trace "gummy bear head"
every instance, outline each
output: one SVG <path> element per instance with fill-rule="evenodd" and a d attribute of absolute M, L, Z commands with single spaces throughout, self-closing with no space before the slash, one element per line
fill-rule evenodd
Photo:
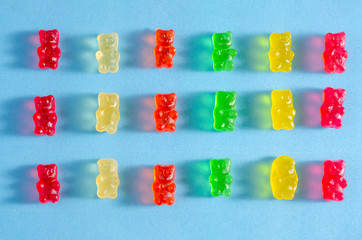
<path fill-rule="evenodd" d="M 117 50 L 118 46 L 118 34 L 116 33 L 112 33 L 110 34 L 101 34 L 97 36 L 97 37 L 99 48 L 102 51 L 113 50 Z"/>
<path fill-rule="evenodd" d="M 105 93 L 101 93 L 98 95 L 98 99 L 100 108 L 118 108 L 119 104 L 119 98 L 118 94 L 114 93 L 109 94 Z"/>
<path fill-rule="evenodd" d="M 231 48 L 232 44 L 232 34 L 229 30 L 228 32 L 222 33 L 214 33 L 212 37 L 213 41 L 214 47 L 218 49 L 226 49 Z"/>
<path fill-rule="evenodd" d="M 44 109 L 49 110 L 55 109 L 55 101 L 54 96 L 50 95 L 48 96 L 40 97 L 36 97 L 34 98 L 35 106 L 37 111 Z"/>
<path fill-rule="evenodd" d="M 155 39 L 156 37 L 156 43 L 157 45 L 166 46 L 172 45 L 174 42 L 174 31 L 172 30 L 165 30 L 157 29 Z"/>
<path fill-rule="evenodd" d="M 345 47 L 346 36 L 344 32 L 340 32 L 340 33 L 333 34 L 331 33 L 327 33 L 325 36 L 325 42 L 326 48 L 336 48 Z"/>
<path fill-rule="evenodd" d="M 285 90 L 273 90 L 271 94 L 272 95 L 273 105 L 275 104 L 275 105 L 279 107 L 280 106 L 292 105 L 293 104 L 293 100 L 292 93 L 289 89 Z"/>
<path fill-rule="evenodd" d="M 171 94 L 157 94 L 155 97 L 155 99 L 156 107 L 161 109 L 166 110 L 174 109 L 176 105 L 177 97 L 178 96 L 174 93 L 169 93 Z"/>
<path fill-rule="evenodd" d="M 344 103 L 345 98 L 346 94 L 346 90 L 344 89 L 336 89 L 329 87 L 327 87 L 324 91 L 323 93 L 324 101 L 328 103 L 333 103 L 341 105 Z"/>
<path fill-rule="evenodd" d="M 175 173 L 176 169 L 174 165 L 157 165 L 154 167 L 155 179 L 162 181 L 173 181 L 175 176 Z"/>
<path fill-rule="evenodd" d="M 280 45 L 289 46 L 291 45 L 291 34 L 288 32 L 284 32 L 286 33 L 273 33 L 270 35 L 270 39 L 271 45 L 273 45 L 279 47 Z"/>
<path fill-rule="evenodd" d="M 38 175 L 40 179 L 56 179 L 57 177 L 57 166 L 55 164 L 45 165 L 41 165 L 41 164 L 37 166 Z"/>
<path fill-rule="evenodd" d="M 235 106 L 236 102 L 236 92 L 234 91 L 226 92 L 222 91 L 218 91 L 216 94 L 216 102 L 217 106 L 222 108 L 225 109 L 232 108 Z"/>
<path fill-rule="evenodd" d="M 59 42 L 59 34 L 58 30 L 57 31 L 56 29 L 47 31 L 43 30 L 39 31 L 40 44 L 41 43 L 43 45 L 57 45 Z"/>
<path fill-rule="evenodd" d="M 226 175 L 230 173 L 231 167 L 231 163 L 230 159 L 226 159 L 228 158 L 224 159 L 218 159 L 220 160 L 214 159 L 210 161 L 211 173 L 217 175 Z"/>
<path fill-rule="evenodd" d="M 324 174 L 327 176 L 333 175 L 334 176 L 344 176 L 345 168 L 345 163 L 343 160 L 339 160 L 335 161 L 328 160 L 324 162 Z"/>
<path fill-rule="evenodd" d="M 109 175 L 113 175 L 117 174 L 118 175 L 117 171 L 118 169 L 118 165 L 115 159 L 100 159 L 97 163 L 99 169 L 100 175 L 109 176 Z"/>

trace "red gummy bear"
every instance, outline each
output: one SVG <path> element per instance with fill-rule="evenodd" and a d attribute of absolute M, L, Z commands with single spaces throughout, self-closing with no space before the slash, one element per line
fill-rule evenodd
<path fill-rule="evenodd" d="M 323 165 L 324 171 L 324 175 L 322 181 L 323 198 L 327 201 L 332 201 L 330 200 L 338 201 L 342 201 L 344 198 L 343 190 L 347 187 L 347 182 L 345 178 L 344 179 L 345 167 L 345 162 L 342 160 L 338 160 L 336 161 L 326 160 Z"/>
<path fill-rule="evenodd" d="M 60 184 L 57 179 L 58 174 L 57 167 L 54 163 L 49 165 L 38 165 L 37 167 L 38 175 L 40 179 L 36 186 L 39 193 L 39 199 L 40 203 L 46 203 L 50 201 L 53 203 L 57 203 L 59 200 L 59 196 Z"/>
<path fill-rule="evenodd" d="M 169 94 L 159 94 L 155 95 L 155 99 L 156 109 L 154 113 L 155 125 L 155 127 L 156 131 L 161 132 L 174 132 L 176 129 L 176 121 L 178 117 L 178 113 L 175 109 L 174 111 L 176 104 L 177 96 L 174 92 Z"/>
<path fill-rule="evenodd" d="M 35 128 L 34 132 L 36 136 L 41 136 L 45 134 L 49 136 L 53 136 L 55 133 L 55 128 L 57 121 L 57 116 L 55 112 L 55 100 L 53 96 L 49 95 L 50 96 L 40 97 L 35 97 L 34 100 L 35 104 L 36 112 L 33 116 L 33 119 L 35 124 Z"/>
<path fill-rule="evenodd" d="M 175 173 L 176 169 L 174 165 L 156 165 L 154 168 L 154 182 L 152 186 L 152 187 L 154 194 L 154 203 L 157 205 L 167 204 L 168 205 L 173 205 L 174 201 L 175 201 L 174 197 L 174 193 L 176 189 L 176 186 L 174 182 Z"/>
<path fill-rule="evenodd" d="M 346 90 L 342 89 L 335 89 L 328 87 L 323 91 L 323 103 L 320 109 L 321 115 L 321 125 L 325 128 L 333 128 L 337 129 L 341 127 L 342 125 L 342 118 L 344 114 L 345 110 L 343 106 L 346 94 Z"/>
<path fill-rule="evenodd" d="M 39 62 L 38 66 L 42 69 L 50 68 L 54 70 L 57 69 L 58 65 L 58 61 L 61 55 L 61 51 L 58 46 L 59 40 L 59 34 L 58 30 L 57 31 L 56 29 L 47 31 L 43 30 L 39 31 L 39 35 L 41 46 L 39 47 L 37 51 L 39 58 Z"/>
<path fill-rule="evenodd" d="M 328 73 L 343 73 L 346 69 L 346 68 L 345 64 L 348 56 L 348 52 L 345 49 L 346 36 L 344 32 L 334 34 L 330 33 L 325 34 L 325 51 L 323 52 L 324 68 L 325 72 Z"/>
<path fill-rule="evenodd" d="M 154 50 L 155 56 L 155 64 L 156 68 L 161 68 L 165 67 L 168 68 L 172 68 L 173 66 L 173 58 L 176 54 L 176 50 L 173 46 L 174 38 L 174 31 L 172 30 L 164 30 L 158 29 L 157 28 L 155 37 L 156 39 L 156 46 Z"/>

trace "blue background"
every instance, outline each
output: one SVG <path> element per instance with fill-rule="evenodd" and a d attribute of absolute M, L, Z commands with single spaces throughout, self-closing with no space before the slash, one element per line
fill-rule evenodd
<path fill-rule="evenodd" d="M 21 1 L 3 0 L 1 5 L 0 66 L 0 157 L 0 239 L 97 239 L 150 239 L 155 238 L 194 239 L 355 239 L 361 236 L 361 117 L 361 20 L 362 1 L 197 1 L 118 1 L 114 0 L 92 1 Z M 288 155 L 296 160 L 299 179 L 298 191 L 293 201 L 272 199 L 269 177 L 271 160 L 280 155 Z M 321 201 L 320 181 L 322 162 L 327 159 L 345 159 L 348 186 L 345 190 L 345 200 L 339 203 Z M 295 130 L 290 131 L 277 131 L 270 129 L 270 92 L 275 89 L 292 89 L 297 114 Z M 234 133 L 219 133 L 212 130 L 212 115 L 214 93 L 219 90 L 234 90 L 238 93 L 237 108 L 239 113 Z M 323 88 L 328 86 L 347 89 L 342 129 L 337 130 L 319 128 L 319 110 Z M 321 71 L 322 62 L 321 55 L 324 49 L 323 37 L 326 33 L 344 31 L 347 36 L 346 48 L 349 53 L 346 73 L 329 75 Z M 292 73 L 273 73 L 268 70 L 268 37 L 271 32 L 292 32 L 292 49 L 295 53 Z M 172 164 L 177 166 L 175 204 L 171 207 L 153 205 L 151 188 L 154 164 Z M 119 93 L 121 118 L 117 134 L 97 133 L 94 128 L 98 92 L 114 92 Z M 53 94 L 56 99 L 58 122 L 55 137 L 37 137 L 33 135 L 33 97 Z M 217 73 L 211 70 L 211 33 L 233 31 L 234 47 L 238 52 L 234 71 Z M 179 116 L 176 132 L 160 134 L 153 130 L 154 94 L 176 92 L 178 96 L 177 109 Z M 231 157 L 233 182 L 231 198 L 210 198 L 208 181 L 208 159 Z M 36 165 L 54 163 L 58 164 L 61 187 L 60 203 L 43 205 L 38 202 L 35 186 L 37 181 Z M 121 182 L 116 200 L 101 200 L 96 197 L 95 179 L 98 174 L 96 161 L 101 158 L 115 158 L 118 162 Z M 55 28 L 59 29 L 62 54 L 57 71 L 37 69 L 38 30 Z M 117 74 L 98 74 L 95 53 L 98 49 L 96 38 L 97 34 L 117 32 L 119 36 L 120 68 Z M 174 29 L 176 53 L 173 69 L 153 69 L 154 32 L 157 27 L 163 29 Z"/>

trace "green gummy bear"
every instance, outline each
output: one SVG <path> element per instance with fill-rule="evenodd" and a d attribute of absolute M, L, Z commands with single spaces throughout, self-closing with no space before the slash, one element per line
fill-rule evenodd
<path fill-rule="evenodd" d="M 209 180 L 211 187 L 211 194 L 215 197 L 220 196 L 222 195 L 226 197 L 230 197 L 231 193 L 231 191 L 230 187 L 233 180 L 232 176 L 230 175 L 231 165 L 231 160 L 227 158 L 225 159 L 214 159 L 210 161 L 211 175 L 209 179 Z"/>
<path fill-rule="evenodd" d="M 237 115 L 237 111 L 235 106 L 236 104 L 236 92 L 234 91 L 226 92 L 222 91 L 218 91 L 216 94 L 215 99 L 215 107 L 213 112 L 214 118 L 214 129 L 218 131 L 225 131 L 229 132 L 234 130 L 235 126 L 235 122 Z"/>
<path fill-rule="evenodd" d="M 236 56 L 237 52 L 236 50 L 231 48 L 232 46 L 232 33 L 229 31 L 225 33 L 214 33 L 212 37 L 214 48 L 212 55 L 213 63 L 213 67 L 215 71 L 230 71 L 234 69 L 233 58 Z"/>

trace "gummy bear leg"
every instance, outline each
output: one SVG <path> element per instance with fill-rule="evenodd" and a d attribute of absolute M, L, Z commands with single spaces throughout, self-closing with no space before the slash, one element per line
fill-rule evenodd
<path fill-rule="evenodd" d="M 57 69 L 58 65 L 58 63 L 54 61 L 50 63 L 49 64 L 49 68 L 53 69 L 53 70 Z"/>
<path fill-rule="evenodd" d="M 225 62 L 224 69 L 225 71 L 229 71 L 233 70 L 234 66 L 233 61 L 229 60 Z"/>
<path fill-rule="evenodd" d="M 227 197 L 231 196 L 231 190 L 229 189 L 225 189 L 223 193 L 223 195 Z"/>
<path fill-rule="evenodd" d="M 40 127 L 36 127 L 34 131 L 35 135 L 40 136 L 44 135 L 45 133 L 44 134 L 44 129 Z"/>
<path fill-rule="evenodd" d="M 170 198 L 172 197 L 168 198 L 166 202 L 168 206 L 169 205 L 173 205 L 174 203 L 174 198 Z"/>
<path fill-rule="evenodd" d="M 173 67 L 173 63 L 172 59 L 168 61 L 167 62 L 165 65 L 166 68 L 172 68 Z"/>
<path fill-rule="evenodd" d="M 156 130 L 160 131 L 164 131 L 166 127 L 166 124 L 165 124 L 160 123 L 156 125 Z"/>
<path fill-rule="evenodd" d="M 220 196 L 221 195 L 221 191 L 218 189 L 213 189 L 212 191 L 212 195 L 215 196 Z"/>
<path fill-rule="evenodd" d="M 112 73 L 116 73 L 118 70 L 118 66 L 114 64 L 114 66 L 113 64 L 110 68 L 110 70 Z"/>
<path fill-rule="evenodd" d="M 214 63 L 213 67 L 215 71 L 220 71 L 224 70 L 224 62 L 216 62 L 218 63 Z"/>
<path fill-rule="evenodd" d="M 47 203 L 48 201 L 48 199 L 46 195 L 40 195 L 39 197 L 39 201 L 42 203 Z"/>
<path fill-rule="evenodd" d="M 50 198 L 49 198 L 52 203 L 57 203 L 59 200 L 59 196 L 55 194 L 50 195 Z"/>
<path fill-rule="evenodd" d="M 173 132 L 176 130 L 176 125 L 174 124 L 168 124 L 167 127 L 168 131 Z"/>
<path fill-rule="evenodd" d="M 38 65 L 40 67 L 38 68 L 45 69 L 46 68 L 46 64 L 45 61 L 40 61 Z"/>
<path fill-rule="evenodd" d="M 49 136 L 53 136 L 55 133 L 55 131 L 51 128 L 47 128 L 46 130 L 46 134 Z"/>

